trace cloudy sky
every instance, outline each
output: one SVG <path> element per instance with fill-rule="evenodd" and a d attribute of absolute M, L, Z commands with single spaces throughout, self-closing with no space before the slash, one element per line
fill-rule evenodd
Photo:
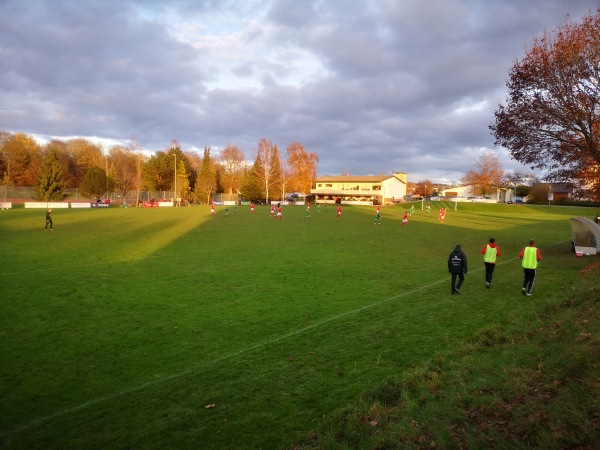
<path fill-rule="evenodd" d="M 259 138 L 266 137 L 283 152 L 291 142 L 299 142 L 319 156 L 318 175 L 408 172 L 410 181 L 425 180 L 456 183 L 482 153 L 495 151 L 506 170 L 530 171 L 509 158 L 505 150 L 494 147 L 488 127 L 498 104 L 506 98 L 506 82 L 510 66 L 538 36 L 565 23 L 568 16 L 573 22 L 600 7 L 598 0 L 77 0 L 0 0 L 0 129 L 41 137 L 100 139 L 106 150 L 115 143 L 128 144 L 134 135 L 139 147 L 152 151 L 167 149 L 173 139 L 186 151 L 199 151 L 209 145 L 213 156 L 229 144 L 236 145 L 253 161 Z"/>

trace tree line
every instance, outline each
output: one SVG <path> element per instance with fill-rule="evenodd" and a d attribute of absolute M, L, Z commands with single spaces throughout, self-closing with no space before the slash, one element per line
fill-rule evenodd
<path fill-rule="evenodd" d="M 113 146 L 105 153 L 102 147 L 86 139 L 54 140 L 42 145 L 26 134 L 0 131 L 0 186 L 33 186 L 36 199 L 40 201 L 61 201 L 69 196 L 68 191 L 77 188 L 85 196 L 97 199 L 114 192 L 125 198 L 133 192 L 148 191 L 171 191 L 177 200 L 208 203 L 215 193 L 236 194 L 248 200 L 258 201 L 283 199 L 286 192 L 310 192 L 316 178 L 318 158 L 316 153 L 307 151 L 300 142 L 293 142 L 286 149 L 285 155 L 268 139 L 262 138 L 258 141 L 254 163 L 249 164 L 243 151 L 235 145 L 229 145 L 220 152 L 218 157 L 212 156 L 210 147 L 205 147 L 202 155 L 196 152 L 182 150 L 177 141 L 172 141 L 168 148 L 149 154 L 138 148 L 134 139 L 129 146 Z"/>

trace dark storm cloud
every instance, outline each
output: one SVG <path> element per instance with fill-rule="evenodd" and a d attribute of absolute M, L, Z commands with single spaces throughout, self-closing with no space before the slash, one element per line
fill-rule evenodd
<path fill-rule="evenodd" d="M 197 63 L 198 53 L 188 45 L 178 42 L 167 34 L 164 29 L 152 23 L 132 20 L 128 8 L 109 2 L 24 2 L 18 4 L 9 2 L 0 7 L 0 23 L 3 57 L 0 62 L 3 104 L 19 105 L 18 109 L 28 111 L 27 120 L 2 113 L 3 126 L 7 128 L 56 135 L 66 134 L 97 135 L 112 138 L 127 136 L 136 129 L 142 132 L 149 126 L 156 127 L 166 122 L 158 118 L 168 116 L 173 120 L 185 121 L 190 103 L 201 101 L 203 75 Z M 177 133 L 173 130 L 167 139 Z"/>
<path fill-rule="evenodd" d="M 564 23 L 568 13 L 574 21 L 598 6 L 595 0 L 476 1 L 472 0 L 384 1 L 236 1 L 56 0 L 0 1 L 0 128 L 47 136 L 90 136 L 127 141 L 133 133 L 141 146 L 151 150 L 163 149 L 175 138 L 186 149 L 212 146 L 214 153 L 229 144 L 239 145 L 250 160 L 259 138 L 267 137 L 283 151 L 294 140 L 320 155 L 319 174 L 357 173 L 372 174 L 396 170 L 409 172 L 410 179 L 458 180 L 483 151 L 496 151 L 507 169 L 523 169 L 495 147 L 488 129 L 495 108 L 505 97 L 505 82 L 512 63 L 537 36 Z"/>

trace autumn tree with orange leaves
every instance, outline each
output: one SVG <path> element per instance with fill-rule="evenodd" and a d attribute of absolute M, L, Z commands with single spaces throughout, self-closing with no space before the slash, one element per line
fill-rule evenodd
<path fill-rule="evenodd" d="M 220 154 L 220 160 L 223 170 L 222 184 L 226 192 L 230 194 L 239 190 L 241 186 L 244 170 L 244 158 L 245 160 L 244 152 L 234 145 L 228 145 Z"/>
<path fill-rule="evenodd" d="M 545 179 L 554 182 L 577 182 L 579 195 L 586 196 L 600 191 L 600 181 L 597 170 L 600 165 L 600 9 L 595 13 L 584 17 L 581 23 L 567 23 L 535 40 L 522 59 L 515 62 L 509 73 L 508 88 L 508 97 L 505 105 L 499 105 L 495 113 L 495 122 L 489 126 L 495 138 L 495 144 L 506 148 L 514 159 L 524 164 L 548 171 Z"/>
<path fill-rule="evenodd" d="M 476 161 L 473 169 L 466 173 L 460 181 L 465 185 L 472 186 L 473 193 L 485 197 L 495 195 L 500 184 L 501 184 L 504 173 L 498 158 L 494 153 L 487 153 L 481 155 Z"/>
<path fill-rule="evenodd" d="M 287 161 L 290 173 L 290 179 L 288 186 L 290 191 L 296 191 L 308 194 L 312 188 L 316 178 L 318 158 L 317 154 L 313 152 L 307 152 L 303 145 L 299 142 L 294 142 L 287 147 Z"/>

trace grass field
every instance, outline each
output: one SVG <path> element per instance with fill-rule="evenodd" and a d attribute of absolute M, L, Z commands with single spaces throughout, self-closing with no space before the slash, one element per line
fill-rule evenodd
<path fill-rule="evenodd" d="M 0 448 L 286 448 L 354 401 L 360 393 L 476 336 L 483 329 L 505 325 L 515 317 L 533 317 L 556 301 L 555 293 L 569 286 L 591 258 L 576 258 L 570 251 L 570 216 L 595 216 L 590 209 L 534 206 L 459 204 L 457 212 L 449 205 L 445 223 L 438 222 L 436 202 L 430 216 L 419 208 L 406 227 L 400 227 L 404 206 L 382 207 L 382 225 L 374 225 L 373 207 L 346 207 L 338 220 L 333 206 L 305 221 L 303 207 L 284 207 L 283 221 L 271 220 L 268 207 L 258 207 L 254 215 L 244 206 L 226 218 L 222 206 L 212 218 L 208 207 L 130 209 L 54 210 L 54 232 L 44 232 L 44 211 L 19 209 L 0 212 L 0 293 L 2 308 L 0 319 Z M 522 271 L 517 253 L 533 237 L 544 255 L 532 298 L 521 297 Z M 459 242 L 469 258 L 469 271 L 460 296 L 451 296 L 446 261 L 450 252 Z M 494 236 L 502 251 L 490 290 L 485 288 L 481 248 Z"/>

